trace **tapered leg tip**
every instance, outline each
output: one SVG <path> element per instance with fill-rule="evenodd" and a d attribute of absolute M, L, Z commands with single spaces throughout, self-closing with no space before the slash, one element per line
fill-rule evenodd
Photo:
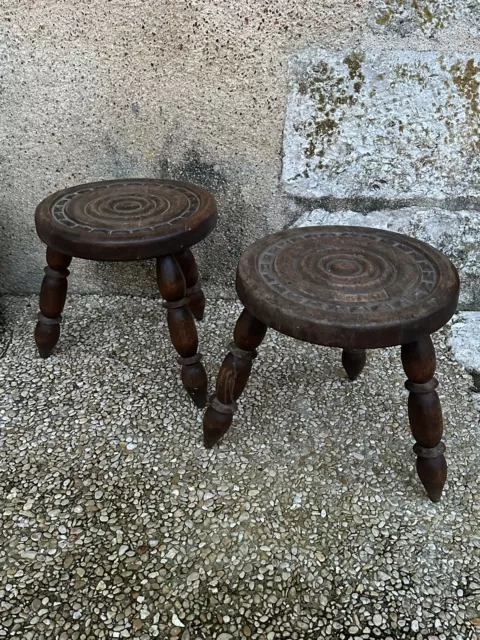
<path fill-rule="evenodd" d="M 203 436 L 203 440 L 205 448 L 210 449 L 217 445 L 224 436 L 228 429 L 216 430 L 212 430 L 204 427 Z"/>
<path fill-rule="evenodd" d="M 197 407 L 202 409 L 206 407 L 207 403 L 207 388 L 202 390 L 194 391 L 188 391 L 189 396 Z"/>
<path fill-rule="evenodd" d="M 205 408 L 207 401 L 208 379 L 204 368 L 201 362 L 198 361 L 190 365 L 182 366 L 181 376 L 183 385 L 190 397 L 197 407 L 201 408 Z"/>
<path fill-rule="evenodd" d="M 204 416 L 203 425 L 204 446 L 209 449 L 216 445 L 228 431 L 233 421 L 233 413 L 222 413 L 217 411 L 211 406 L 209 406 L 206 411 Z"/>
<path fill-rule="evenodd" d="M 430 500 L 434 503 L 438 503 L 441 499 L 443 492 L 444 487 L 442 483 L 442 485 L 433 486 L 430 484 L 428 485 L 422 482 L 425 490 Z"/>
<path fill-rule="evenodd" d="M 196 320 L 200 322 L 203 320 L 206 303 L 205 297 L 202 290 L 191 296 L 189 300 L 189 307 Z"/>
<path fill-rule="evenodd" d="M 199 309 L 191 308 L 191 310 L 196 320 L 199 322 L 203 321 L 204 317 L 204 310 Z"/>
<path fill-rule="evenodd" d="M 218 443 L 221 438 L 214 434 L 209 433 L 204 431 L 203 438 L 203 443 L 205 448 L 207 449 L 211 449 Z"/>
<path fill-rule="evenodd" d="M 441 455 L 433 458 L 417 458 L 417 473 L 431 501 L 435 503 L 440 502 L 447 477 L 447 464 L 444 455 Z"/>
<path fill-rule="evenodd" d="M 441 490 L 437 492 L 432 492 L 434 491 L 427 492 L 428 494 L 429 499 L 434 503 L 436 503 L 440 502 L 442 496 L 443 490 Z"/>
<path fill-rule="evenodd" d="M 35 343 L 39 354 L 42 359 L 46 359 L 50 356 L 58 342 L 60 335 L 60 327 L 59 323 L 55 324 L 47 324 L 42 322 L 38 322 L 35 328 L 34 335 Z"/>
<path fill-rule="evenodd" d="M 356 380 L 362 372 L 366 363 L 366 354 L 365 350 L 344 350 L 342 354 L 342 363 L 349 379 L 352 381 Z"/>
<path fill-rule="evenodd" d="M 36 341 L 37 350 L 39 355 L 42 359 L 45 359 L 49 357 L 53 351 L 54 347 L 55 346 L 47 345 L 43 344 L 38 341 Z"/>

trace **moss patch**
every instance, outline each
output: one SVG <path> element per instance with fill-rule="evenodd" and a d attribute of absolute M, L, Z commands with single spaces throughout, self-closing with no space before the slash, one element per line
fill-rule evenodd
<path fill-rule="evenodd" d="M 321 62 L 313 67 L 313 73 L 308 85 L 308 94 L 315 107 L 315 113 L 313 118 L 307 122 L 305 135 L 308 143 L 304 150 L 307 161 L 307 172 L 324 168 L 324 157 L 327 150 L 333 141 L 336 133 L 345 115 L 345 108 L 353 106 L 357 101 L 366 79 L 361 69 L 365 58 L 362 52 L 352 52 L 344 58 L 343 63 L 346 67 L 347 73 L 342 73 L 325 62 Z"/>
<path fill-rule="evenodd" d="M 476 65 L 474 58 L 468 60 L 464 67 L 457 61 L 450 69 L 452 79 L 460 94 L 466 99 L 467 103 L 466 115 L 471 133 L 470 143 L 474 149 L 478 152 L 480 151 L 480 107 L 479 103 L 480 89 L 480 62 Z"/>
<path fill-rule="evenodd" d="M 358 194 L 378 198 L 415 197 L 438 198 L 477 197 L 480 192 L 480 57 L 471 55 L 408 51 L 404 52 L 332 52 L 314 49 L 311 55 L 302 54 L 297 63 L 297 89 L 292 95 L 288 110 L 284 162 L 284 177 L 302 193 L 344 197 Z"/>
<path fill-rule="evenodd" d="M 377 25 L 382 26 L 391 25 L 393 28 L 397 21 L 404 23 L 408 20 L 415 24 L 424 32 L 429 35 L 436 31 L 445 27 L 461 10 L 458 5 L 463 3 L 459 0 L 444 0 L 442 3 L 437 0 L 382 0 L 376 3 L 376 8 L 375 21 Z"/>
<path fill-rule="evenodd" d="M 453 80 L 459 91 L 469 102 L 469 108 L 471 112 L 478 115 L 480 112 L 479 105 L 480 83 L 480 63 L 475 66 L 475 61 L 472 57 L 466 64 L 462 71 L 460 63 L 453 65 L 450 70 Z"/>

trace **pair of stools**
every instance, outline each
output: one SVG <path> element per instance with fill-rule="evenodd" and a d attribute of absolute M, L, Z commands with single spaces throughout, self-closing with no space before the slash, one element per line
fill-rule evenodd
<path fill-rule="evenodd" d="M 237 402 L 248 381 L 254 359 L 268 327 L 308 343 L 343 348 L 342 363 L 350 379 L 356 379 L 366 363 L 366 350 L 399 345 L 409 393 L 408 410 L 417 458 L 417 472 L 431 500 L 439 501 L 447 476 L 441 407 L 436 389 L 434 348 L 430 336 L 451 318 L 458 302 L 459 280 L 455 267 L 443 254 L 423 242 L 393 232 L 357 227 L 320 226 L 285 230 L 266 237 L 250 245 L 240 259 L 236 281 L 237 294 L 245 308 L 237 321 L 232 344 L 219 372 L 214 395 L 204 417 L 204 443 L 209 448 L 218 442 L 230 427 Z M 205 301 L 191 247 L 207 236 L 216 226 L 217 212 L 214 197 L 199 186 L 177 181 L 132 179 L 92 183 L 63 190 L 46 198 L 36 209 L 36 226 L 39 237 L 47 246 L 47 265 L 40 295 L 40 311 L 35 331 L 36 344 L 42 357 L 49 356 L 59 338 L 61 317 L 67 293 L 68 268 L 73 257 L 103 261 L 129 261 L 156 258 L 158 287 L 164 300 L 171 340 L 180 358 L 182 383 L 197 406 L 204 407 L 207 402 L 207 378 L 198 348 L 195 320 L 203 320 Z"/>

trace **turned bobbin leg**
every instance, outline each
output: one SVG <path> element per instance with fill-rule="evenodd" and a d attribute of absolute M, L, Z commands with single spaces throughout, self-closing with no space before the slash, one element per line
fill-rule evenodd
<path fill-rule="evenodd" d="M 447 475 L 447 465 L 444 454 L 446 445 L 441 441 L 443 430 L 443 420 L 440 402 L 436 390 L 438 383 L 434 376 L 436 364 L 435 351 L 431 338 L 427 335 L 420 338 L 415 342 L 402 346 L 401 352 L 403 366 L 408 379 L 405 385 L 409 391 L 408 410 L 411 429 L 416 442 L 414 450 L 417 455 L 417 472 L 431 500 L 437 503 L 440 499 Z"/>
<path fill-rule="evenodd" d="M 342 355 L 342 364 L 350 380 L 355 380 L 361 374 L 366 362 L 366 351 L 363 349 L 344 349 Z"/>
<path fill-rule="evenodd" d="M 182 252 L 174 255 L 181 268 L 186 281 L 186 296 L 189 301 L 188 305 L 195 318 L 199 321 L 203 320 L 205 305 L 205 298 L 199 282 L 199 275 L 195 259 L 190 249 L 187 249 Z"/>
<path fill-rule="evenodd" d="M 201 362 L 202 355 L 197 353 L 198 345 L 198 340 L 194 317 L 188 307 L 188 300 L 186 296 L 186 287 L 184 275 L 176 259 L 173 255 L 157 258 L 157 281 L 161 294 L 165 301 L 164 305 L 167 309 L 167 321 L 172 342 L 179 355 L 178 361 L 182 366 L 181 375 L 183 384 L 192 399 L 198 407 L 205 407 L 207 398 L 207 378 L 205 370 Z"/>
<path fill-rule="evenodd" d="M 40 310 L 35 330 L 35 340 L 41 358 L 48 358 L 58 341 L 60 333 L 61 314 L 65 303 L 67 291 L 67 278 L 69 274 L 68 268 L 73 257 L 59 253 L 48 247 L 46 253 L 46 258 L 48 266 L 44 268 L 45 274 L 40 291 Z"/>
<path fill-rule="evenodd" d="M 256 356 L 256 349 L 261 343 L 266 333 L 267 327 L 244 309 L 237 322 L 234 333 L 234 341 L 229 346 L 229 352 L 223 362 L 217 378 L 216 387 L 216 393 L 205 413 L 203 425 L 204 429 L 204 443 L 206 447 L 210 448 L 219 441 L 228 430 L 232 422 L 234 413 L 237 407 L 236 402 L 246 387 L 250 374 L 253 360 Z"/>

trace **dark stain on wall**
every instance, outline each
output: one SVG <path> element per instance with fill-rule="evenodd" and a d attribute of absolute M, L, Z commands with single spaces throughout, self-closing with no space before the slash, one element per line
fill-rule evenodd
<path fill-rule="evenodd" d="M 218 227 L 204 240 L 192 249 L 197 259 L 202 280 L 208 292 L 209 285 L 229 297 L 235 297 L 234 283 L 236 266 L 243 251 L 253 240 L 271 231 L 264 212 L 260 207 L 255 207 L 246 202 L 242 194 L 240 181 L 235 180 L 235 175 L 241 172 L 242 167 L 222 167 L 204 159 L 200 151 L 193 149 L 174 159 L 175 139 L 164 140 L 162 151 L 149 156 L 148 160 L 123 150 L 109 135 L 104 142 L 103 156 L 98 160 L 96 172 L 106 178 L 124 178 L 133 177 L 164 178 L 195 183 L 213 193 L 218 205 Z M 93 263 L 89 268 L 95 269 L 95 279 L 101 279 L 103 287 L 113 294 L 124 293 L 131 295 L 157 295 L 153 261 L 132 264 Z"/>
<path fill-rule="evenodd" d="M 249 207 L 242 195 L 239 184 L 227 178 L 219 165 L 204 161 L 197 150 L 191 150 L 185 154 L 180 162 L 172 162 L 164 157 L 158 157 L 154 177 L 175 179 L 195 183 L 205 188 L 213 194 L 217 202 L 219 216 L 216 230 L 194 250 L 201 258 L 202 278 L 205 283 L 211 281 L 221 286 L 233 287 L 235 265 L 243 251 L 251 240 L 247 231 L 258 225 L 262 227 L 261 214 Z"/>

